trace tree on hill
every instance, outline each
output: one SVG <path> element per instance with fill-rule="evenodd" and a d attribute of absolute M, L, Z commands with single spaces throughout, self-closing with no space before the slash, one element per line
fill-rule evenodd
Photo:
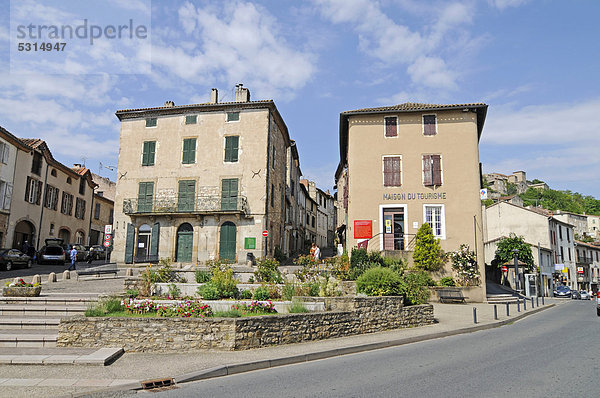
<path fill-rule="evenodd" d="M 534 261 L 530 245 L 524 241 L 524 238 L 513 233 L 512 232 L 509 236 L 502 239 L 498 242 L 497 248 L 495 253 L 495 257 L 492 261 L 492 266 L 500 267 L 507 262 L 512 262 L 514 259 L 514 249 L 518 249 L 518 259 L 528 265 L 527 266 L 528 272 L 532 271 L 534 267 Z"/>
<path fill-rule="evenodd" d="M 559 210 L 571 212 L 579 214 L 591 214 L 600 215 L 600 201 L 591 196 L 584 196 L 578 193 L 574 193 L 568 190 L 562 191 L 554 190 L 550 189 L 546 190 L 539 190 L 531 188 L 524 193 L 519 195 L 523 201 L 525 206 L 540 206 L 549 210 Z"/>
<path fill-rule="evenodd" d="M 413 255 L 414 264 L 416 268 L 428 271 L 438 271 L 444 265 L 444 253 L 440 245 L 439 240 L 435 239 L 430 225 L 427 223 L 423 223 L 417 232 L 415 249 Z"/>

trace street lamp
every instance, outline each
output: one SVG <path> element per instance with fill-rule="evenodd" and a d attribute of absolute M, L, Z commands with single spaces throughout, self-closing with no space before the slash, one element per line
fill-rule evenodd
<path fill-rule="evenodd" d="M 518 256 L 519 250 L 517 249 L 513 249 L 514 256 L 515 276 L 515 290 L 518 291 L 519 289 L 519 275 Z"/>

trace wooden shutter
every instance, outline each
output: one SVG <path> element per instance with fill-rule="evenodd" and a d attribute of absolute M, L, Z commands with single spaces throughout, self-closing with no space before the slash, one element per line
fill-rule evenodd
<path fill-rule="evenodd" d="M 384 118 L 385 122 L 385 136 L 388 137 L 393 137 L 397 136 L 397 117 L 386 117 Z"/>
<path fill-rule="evenodd" d="M 183 146 L 183 158 L 182 163 L 187 164 L 191 164 L 195 162 L 195 153 L 196 139 L 184 139 Z"/>
<path fill-rule="evenodd" d="M 33 180 L 29 177 L 27 177 L 27 180 L 25 194 L 24 200 L 27 202 L 29 202 L 29 195 L 31 187 L 31 180 Z"/>
<path fill-rule="evenodd" d="M 38 205 L 40 205 L 43 185 L 42 181 L 36 181 L 35 183 L 37 187 L 36 194 L 35 203 Z"/>
<path fill-rule="evenodd" d="M 195 180 L 179 180 L 178 201 L 178 211 L 193 211 L 195 206 Z"/>
<path fill-rule="evenodd" d="M 225 151 L 225 162 L 237 162 L 238 160 L 239 137 L 240 136 L 226 136 Z"/>
<path fill-rule="evenodd" d="M 132 263 L 133 261 L 133 256 L 135 236 L 135 229 L 133 225 L 134 224 L 128 223 L 127 225 L 126 236 L 125 259 L 125 263 Z"/>
<path fill-rule="evenodd" d="M 432 172 L 431 155 L 423 155 L 423 182 L 425 186 L 431 186 L 433 180 L 432 176 Z"/>
<path fill-rule="evenodd" d="M 152 212 L 153 202 L 153 192 L 154 182 L 139 182 L 138 199 L 138 212 Z"/>
<path fill-rule="evenodd" d="M 11 202 L 12 196 L 13 186 L 11 183 L 7 183 L 6 186 L 5 194 L 4 198 L 3 209 L 10 209 Z"/>
<path fill-rule="evenodd" d="M 154 260 L 158 260 L 159 238 L 160 234 L 160 224 L 157 222 L 153 224 L 151 232 L 151 239 L 150 252 L 151 260 L 154 261 Z"/>
<path fill-rule="evenodd" d="M 142 161 L 142 165 L 146 166 L 150 166 L 154 165 L 155 161 L 155 152 L 156 142 L 154 141 L 146 141 L 148 142 L 144 142 L 143 151 Z"/>
<path fill-rule="evenodd" d="M 384 157 L 384 186 L 401 186 L 401 180 L 400 157 Z"/>
<path fill-rule="evenodd" d="M 223 179 L 222 182 L 222 189 L 221 210 L 237 210 L 238 183 L 238 179 Z"/>
<path fill-rule="evenodd" d="M 423 118 L 423 134 L 426 135 L 435 135 L 436 133 L 436 115 L 424 115 Z"/>
<path fill-rule="evenodd" d="M 439 155 L 431 155 L 432 162 L 432 184 L 438 186 L 442 185 L 442 179 L 441 160 L 441 156 Z"/>

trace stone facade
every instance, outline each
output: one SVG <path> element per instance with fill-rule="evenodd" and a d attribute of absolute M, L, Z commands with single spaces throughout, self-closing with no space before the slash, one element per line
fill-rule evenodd
<path fill-rule="evenodd" d="M 86 318 L 80 316 L 61 320 L 57 345 L 61 347 L 122 347 L 129 352 L 173 352 L 192 351 L 201 349 L 238 350 L 257 348 L 261 347 L 369 333 L 392 329 L 428 325 L 434 322 L 432 305 L 428 304 L 416 306 L 403 307 L 403 297 L 341 297 L 337 298 L 320 298 L 331 311 L 314 313 L 269 315 L 253 317 L 235 318 L 206 318 L 202 319 L 162 318 Z"/>

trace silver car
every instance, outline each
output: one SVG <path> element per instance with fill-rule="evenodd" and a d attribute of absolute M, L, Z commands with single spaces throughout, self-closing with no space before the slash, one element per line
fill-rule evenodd
<path fill-rule="evenodd" d="M 62 245 L 63 239 L 45 239 L 45 246 L 42 247 L 38 253 L 37 258 L 38 264 L 65 264 L 66 256 Z"/>

